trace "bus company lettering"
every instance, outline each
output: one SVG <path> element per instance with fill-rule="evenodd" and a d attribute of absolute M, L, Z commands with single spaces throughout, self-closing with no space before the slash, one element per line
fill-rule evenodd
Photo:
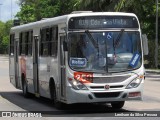
<path fill-rule="evenodd" d="M 72 66 L 85 67 L 86 65 L 86 59 L 84 58 L 71 58 L 70 61 L 70 65 Z"/>
<path fill-rule="evenodd" d="M 78 60 L 72 60 L 72 64 L 78 64 L 79 66 L 79 64 L 83 65 L 84 63 L 84 61 Z"/>

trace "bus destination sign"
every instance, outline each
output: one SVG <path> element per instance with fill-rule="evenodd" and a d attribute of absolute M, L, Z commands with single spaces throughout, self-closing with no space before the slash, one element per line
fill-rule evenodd
<path fill-rule="evenodd" d="M 138 28 L 138 23 L 136 18 L 135 17 L 119 16 L 88 16 L 84 17 L 74 17 L 69 20 L 69 30 L 78 29 L 99 29 L 116 28 Z"/>

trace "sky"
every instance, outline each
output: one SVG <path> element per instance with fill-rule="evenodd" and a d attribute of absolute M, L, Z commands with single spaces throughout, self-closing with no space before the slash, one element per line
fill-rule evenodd
<path fill-rule="evenodd" d="M 17 5 L 18 1 L 17 3 L 18 0 L 0 0 L 0 20 L 4 22 L 9 21 L 7 20 L 11 20 L 11 12 L 12 14 L 12 19 L 14 19 L 17 12 L 20 11 L 20 8 L 18 4 Z M 12 6 L 11 4 L 12 2 Z"/>

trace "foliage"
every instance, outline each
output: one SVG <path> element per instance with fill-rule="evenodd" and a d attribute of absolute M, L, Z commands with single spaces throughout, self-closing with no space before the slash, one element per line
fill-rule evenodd
<path fill-rule="evenodd" d="M 81 0 L 80 8 L 84 10 L 97 11 L 105 11 L 109 8 L 105 6 L 109 6 L 111 4 L 111 0 Z"/>
<path fill-rule="evenodd" d="M 19 0 L 21 7 L 20 13 L 19 11 L 16 16 L 23 22 L 21 23 L 26 23 L 35 21 L 40 20 L 43 18 L 46 18 L 53 17 L 61 15 L 71 13 L 74 9 L 75 11 L 78 5 L 79 5 L 78 2 L 80 0 L 28 0 L 22 1 L 24 0 Z"/>
<path fill-rule="evenodd" d="M 0 21 L 0 54 L 6 54 L 8 52 L 9 40 L 9 32 L 12 25 L 12 21 L 8 21 L 5 23 L 4 23 Z"/>

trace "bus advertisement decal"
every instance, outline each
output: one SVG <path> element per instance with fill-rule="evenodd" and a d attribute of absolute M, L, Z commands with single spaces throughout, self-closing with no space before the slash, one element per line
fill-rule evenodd
<path fill-rule="evenodd" d="M 70 60 L 70 66 L 81 67 L 86 67 L 87 62 L 86 58 L 75 58 L 71 57 Z"/>
<path fill-rule="evenodd" d="M 137 52 L 135 52 L 130 62 L 129 63 L 130 66 L 134 68 L 135 67 L 136 67 L 141 57 L 141 55 Z"/>
<path fill-rule="evenodd" d="M 26 75 L 26 61 L 24 57 L 21 57 L 20 60 L 21 69 L 21 73 L 24 73 L 25 77 Z"/>
<path fill-rule="evenodd" d="M 79 81 L 83 83 L 92 83 L 93 81 L 93 73 L 85 72 L 74 72 L 74 79 Z"/>

